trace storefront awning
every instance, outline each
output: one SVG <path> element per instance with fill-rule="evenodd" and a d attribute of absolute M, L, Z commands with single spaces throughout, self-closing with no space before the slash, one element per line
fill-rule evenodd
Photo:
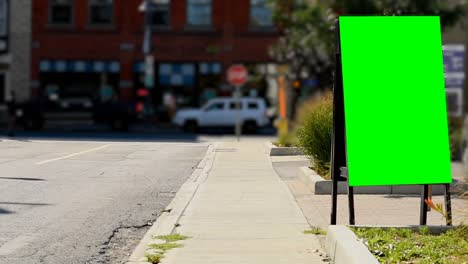
<path fill-rule="evenodd" d="M 85 73 L 120 73 L 120 63 L 117 61 L 92 61 L 70 60 L 41 60 L 40 65 L 40 72 L 49 72 L 53 73 L 62 72 Z"/>

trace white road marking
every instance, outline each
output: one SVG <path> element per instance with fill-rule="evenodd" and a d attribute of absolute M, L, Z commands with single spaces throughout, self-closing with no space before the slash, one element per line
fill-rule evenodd
<path fill-rule="evenodd" d="M 37 238 L 33 235 L 21 235 L 9 241 L 2 246 L 0 248 L 0 256 L 7 256 L 12 254 L 16 251 L 26 246 Z"/>
<path fill-rule="evenodd" d="M 66 159 L 80 155 L 96 151 L 101 150 L 110 146 L 111 146 L 111 144 L 107 144 L 109 145 L 106 145 L 91 149 L 79 152 L 61 157 L 56 158 L 43 161 L 41 161 L 34 164 L 38 165 L 41 165 L 52 162 L 60 160 Z"/>

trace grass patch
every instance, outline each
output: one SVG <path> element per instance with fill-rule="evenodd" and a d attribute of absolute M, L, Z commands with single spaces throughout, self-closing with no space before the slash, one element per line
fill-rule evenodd
<path fill-rule="evenodd" d="M 308 230 L 304 230 L 303 233 L 305 234 L 322 235 L 326 235 L 327 233 L 327 232 L 319 227 L 312 227 L 312 228 Z"/>
<path fill-rule="evenodd" d="M 155 236 L 154 238 L 158 239 L 163 240 L 167 243 L 172 242 L 178 241 L 185 240 L 189 238 L 191 238 L 190 237 L 178 234 L 170 234 L 172 235 Z"/>
<path fill-rule="evenodd" d="M 175 248 L 179 248 L 183 246 L 183 245 L 176 243 L 169 243 L 167 242 L 163 244 L 154 244 L 150 245 L 151 248 L 163 251 L 164 252 Z"/>
<path fill-rule="evenodd" d="M 164 255 L 160 253 L 155 253 L 157 254 L 146 254 L 145 257 L 147 258 L 147 262 L 149 262 L 153 264 L 157 264 L 161 262 L 161 261 L 164 257 Z"/>
<path fill-rule="evenodd" d="M 468 226 L 464 225 L 447 231 L 439 235 L 431 234 L 428 228 L 421 228 L 418 233 L 411 230 L 403 228 L 392 228 L 388 229 L 376 228 L 351 228 L 356 234 L 361 239 L 380 262 L 385 264 L 396 263 L 433 264 L 453 264 L 468 263 Z"/>
<path fill-rule="evenodd" d="M 168 251 L 176 248 L 180 248 L 184 246 L 183 245 L 178 243 L 173 243 L 176 241 L 187 240 L 185 239 L 191 238 L 190 237 L 178 234 L 172 234 L 170 235 L 154 236 L 153 238 L 165 241 L 165 243 L 161 244 L 153 244 L 149 245 L 149 247 L 159 252 L 152 254 L 146 254 L 145 257 L 147 258 L 147 262 L 149 262 L 153 264 L 157 264 L 161 262 L 162 258 L 164 258 L 164 254 Z"/>

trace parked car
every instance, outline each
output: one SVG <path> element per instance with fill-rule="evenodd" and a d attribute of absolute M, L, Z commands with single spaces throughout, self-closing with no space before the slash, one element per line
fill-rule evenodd
<path fill-rule="evenodd" d="M 44 115 L 42 109 L 42 104 L 38 101 L 27 101 L 29 102 L 18 103 L 16 113 L 16 121 L 17 125 L 22 127 L 26 130 L 41 130 L 44 125 Z"/>
<path fill-rule="evenodd" d="M 136 112 L 135 105 L 132 103 L 116 101 L 107 101 L 109 102 L 95 103 L 94 102 L 92 110 L 93 116 L 94 123 L 105 124 L 109 126 L 114 130 L 119 131 L 126 131 L 129 129 L 129 125 L 136 122 L 138 113 Z"/>
<path fill-rule="evenodd" d="M 173 123 L 182 128 L 188 132 L 196 132 L 199 128 L 212 127 L 235 127 L 238 118 L 244 131 L 252 133 L 256 132 L 258 128 L 263 127 L 269 124 L 269 119 L 267 115 L 266 103 L 262 98 L 243 98 L 239 100 L 232 98 L 216 98 L 210 100 L 201 109 L 183 109 L 177 112 L 173 119 Z"/>
<path fill-rule="evenodd" d="M 46 122 L 55 120 L 93 120 L 95 123 L 108 125 L 114 130 L 124 131 L 128 129 L 129 125 L 137 121 L 137 115 L 134 104 L 119 101 L 97 102 L 93 102 L 90 100 L 66 100 L 58 102 L 43 101 L 37 100 L 32 100 L 27 102 L 22 103 L 17 105 L 17 124 L 27 130 L 41 130 L 44 126 Z"/>

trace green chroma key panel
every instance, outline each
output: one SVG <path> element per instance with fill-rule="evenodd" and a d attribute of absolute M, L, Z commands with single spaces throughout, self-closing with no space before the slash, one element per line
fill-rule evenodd
<path fill-rule="evenodd" d="M 437 184 L 450 183 L 452 179 L 451 175 L 447 109 L 444 82 L 441 31 L 439 17 L 417 16 L 397 16 L 379 17 L 339 17 L 339 23 L 343 80 L 346 140 L 349 186 L 403 185 L 420 184 Z"/>

